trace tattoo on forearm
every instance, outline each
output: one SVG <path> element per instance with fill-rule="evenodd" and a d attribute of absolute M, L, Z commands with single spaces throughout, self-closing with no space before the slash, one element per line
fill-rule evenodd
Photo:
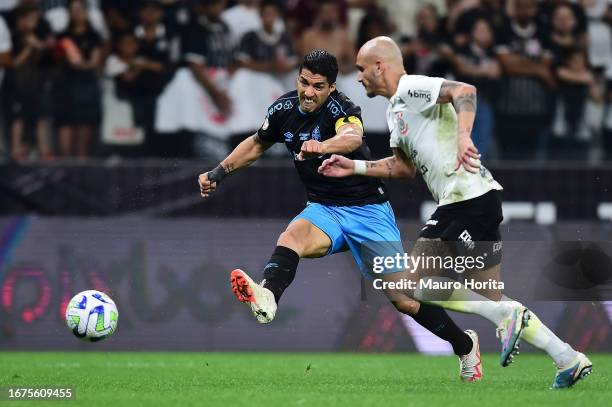
<path fill-rule="evenodd" d="M 447 80 L 445 80 L 442 84 L 440 90 L 440 95 L 444 95 L 451 94 L 457 87 L 461 86 L 461 83 L 453 81 Z"/>
<path fill-rule="evenodd" d="M 459 96 L 453 98 L 453 96 L 460 88 L 465 86 L 464 83 L 453 81 L 444 81 L 441 86 L 438 101 L 438 103 L 447 103 L 452 102 L 457 113 L 465 111 L 475 112 L 476 110 L 477 99 L 475 90 L 476 89 L 470 86 L 464 88 Z"/>
<path fill-rule="evenodd" d="M 437 103 L 447 103 L 452 102 L 452 94 L 456 88 L 462 85 L 458 82 L 452 81 L 444 81 L 441 86 Z"/>
<path fill-rule="evenodd" d="M 455 108 L 458 114 L 463 111 L 474 112 L 476 111 L 476 96 L 475 92 L 471 91 L 467 91 L 463 93 L 452 102 Z"/>
<path fill-rule="evenodd" d="M 395 157 L 390 157 L 389 159 L 383 160 L 384 164 L 387 169 L 387 178 L 391 178 L 393 174 L 393 169 L 395 165 L 396 160 Z M 369 169 L 378 168 L 381 164 L 381 163 L 377 161 L 366 161 L 365 164 L 366 164 L 366 168 L 371 168 Z"/>
<path fill-rule="evenodd" d="M 226 174 L 229 174 L 235 170 L 235 165 L 231 163 L 227 163 L 222 165 L 223 169 L 224 168 Z"/>

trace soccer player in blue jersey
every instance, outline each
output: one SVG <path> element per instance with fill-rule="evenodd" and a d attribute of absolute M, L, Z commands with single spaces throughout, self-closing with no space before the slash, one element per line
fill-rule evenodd
<path fill-rule="evenodd" d="M 400 235 L 387 195 L 385 184 L 377 179 L 354 176 L 341 179 L 328 178 L 318 173 L 318 167 L 332 154 L 338 154 L 351 159 L 368 160 L 371 152 L 363 142 L 363 127 L 360 108 L 335 87 L 338 65 L 335 57 L 324 50 L 314 50 L 304 57 L 297 79 L 297 89 L 282 96 L 270 106 L 261 128 L 252 136 L 243 141 L 214 169 L 200 175 L 198 180 L 202 197 L 207 198 L 228 175 L 253 163 L 274 143 L 284 143 L 306 188 L 308 202 L 304 210 L 293 219 L 278 239 L 277 246 L 263 272 L 263 280 L 259 285 L 241 269 L 232 270 L 230 277 L 233 292 L 240 301 L 248 304 L 259 322 L 267 323 L 273 320 L 280 297 L 293 280 L 300 258 L 317 258 L 343 251 L 350 250 L 364 277 L 371 278 L 370 259 L 362 255 L 362 244 L 376 241 L 376 255 L 391 255 L 403 252 Z M 478 338 L 475 331 L 461 331 L 441 307 L 421 303 L 418 312 L 414 313 L 415 300 L 391 301 L 400 312 L 411 315 L 416 321 L 439 337 L 450 342 L 460 361 L 460 377 L 466 381 L 480 380 L 480 361 Z M 400 268 L 386 270 L 387 273 L 400 272 Z"/>

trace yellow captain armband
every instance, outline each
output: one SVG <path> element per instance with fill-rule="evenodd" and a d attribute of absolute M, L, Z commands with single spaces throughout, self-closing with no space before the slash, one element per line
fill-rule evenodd
<path fill-rule="evenodd" d="M 340 118 L 336 121 L 335 126 L 335 131 L 337 132 L 340 127 L 347 124 L 355 124 L 363 130 L 363 125 L 361 119 L 355 116 L 348 116 Z"/>

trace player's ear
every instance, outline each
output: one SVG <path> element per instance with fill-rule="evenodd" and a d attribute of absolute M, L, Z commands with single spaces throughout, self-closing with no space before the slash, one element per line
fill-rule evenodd
<path fill-rule="evenodd" d="M 334 92 L 336 89 L 336 83 L 334 83 L 330 85 L 330 93 Z"/>
<path fill-rule="evenodd" d="M 384 71 L 385 66 L 384 65 L 382 61 L 376 61 L 376 69 L 375 71 L 377 75 L 381 75 Z"/>

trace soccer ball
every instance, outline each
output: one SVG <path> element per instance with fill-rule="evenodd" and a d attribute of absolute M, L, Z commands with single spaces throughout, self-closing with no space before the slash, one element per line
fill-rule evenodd
<path fill-rule="evenodd" d="M 113 300 L 104 293 L 94 290 L 88 290 L 79 293 L 72 298 L 66 309 L 66 323 L 75 336 L 83 340 L 93 342 L 102 340 L 108 337 L 114 333 L 116 329 L 118 321 L 118 310 Z"/>

